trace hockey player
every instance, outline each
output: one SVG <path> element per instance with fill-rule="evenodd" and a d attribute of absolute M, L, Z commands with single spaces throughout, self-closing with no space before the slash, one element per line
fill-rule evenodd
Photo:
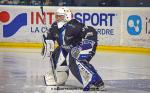
<path fill-rule="evenodd" d="M 45 78 L 46 85 L 60 85 L 65 84 L 66 81 L 69 75 L 69 68 L 72 73 L 83 86 L 83 90 L 88 90 L 93 86 L 98 88 L 101 90 L 105 89 L 104 88 L 104 83 L 100 76 L 98 74 L 93 66 L 89 63 L 93 56 L 95 55 L 97 43 L 97 33 L 93 27 L 89 26 L 85 26 L 85 24 L 79 22 L 75 19 L 72 19 L 72 14 L 71 10 L 67 7 L 60 7 L 56 12 L 56 22 L 54 22 L 51 26 L 51 27 L 47 33 L 43 35 L 44 44 L 44 48 L 43 49 L 42 54 L 48 57 L 50 57 L 52 64 L 54 64 L 54 71 L 52 71 L 48 74 L 46 74 L 44 78 Z M 55 41 L 59 44 L 58 45 L 56 49 L 54 49 L 54 45 Z"/>

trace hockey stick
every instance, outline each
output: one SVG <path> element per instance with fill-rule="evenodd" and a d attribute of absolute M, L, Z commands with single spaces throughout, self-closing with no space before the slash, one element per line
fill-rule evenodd
<path fill-rule="evenodd" d="M 58 91 L 57 79 L 55 69 L 53 60 L 52 55 L 52 53 L 50 53 L 50 61 L 52 69 L 52 74 L 53 72 L 54 79 L 56 83 L 57 89 Z M 41 0 L 41 6 L 40 6 L 43 17 L 44 21 L 44 25 L 46 25 L 46 18 L 44 14 L 43 7 L 43 0 Z M 45 57 L 46 53 L 44 53 L 44 55 L 43 60 Z M 48 52 L 46 48 L 45 48 L 48 53 L 49 51 Z M 45 36 L 44 35 L 44 37 L 45 37 Z M 45 81 L 46 83 L 46 80 Z"/>

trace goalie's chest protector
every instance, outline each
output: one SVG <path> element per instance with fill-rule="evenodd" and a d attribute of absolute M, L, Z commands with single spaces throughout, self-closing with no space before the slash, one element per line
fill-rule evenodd
<path fill-rule="evenodd" d="M 82 27 L 83 27 L 79 22 L 75 20 L 72 20 L 69 22 L 61 28 L 59 29 L 58 30 L 56 34 L 58 35 L 56 38 L 57 41 L 59 45 L 75 45 L 79 43 L 80 41 L 81 43 L 82 37 Z"/>

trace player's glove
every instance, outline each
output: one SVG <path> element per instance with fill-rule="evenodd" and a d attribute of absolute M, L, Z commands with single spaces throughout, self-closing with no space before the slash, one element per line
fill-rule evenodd
<path fill-rule="evenodd" d="M 80 46 L 75 46 L 77 47 L 73 47 L 71 50 L 71 54 L 73 58 L 77 59 L 79 55 L 79 54 L 82 49 Z"/>
<path fill-rule="evenodd" d="M 43 34 L 43 46 L 42 50 L 41 55 L 45 57 L 51 57 L 52 53 L 54 50 L 54 41 L 52 40 L 47 40 Z"/>
<path fill-rule="evenodd" d="M 91 40 L 87 40 L 87 39 L 83 41 L 79 44 L 81 45 L 77 45 L 77 46 L 72 48 L 71 51 L 71 53 L 72 57 L 79 61 L 83 61 L 88 62 L 88 59 L 92 57 L 92 51 L 93 53 L 92 49 L 93 51 L 93 47 L 95 43 L 95 42 Z"/>

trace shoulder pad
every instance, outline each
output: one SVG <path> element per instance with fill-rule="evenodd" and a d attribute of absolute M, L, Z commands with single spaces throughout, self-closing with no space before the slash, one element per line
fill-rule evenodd
<path fill-rule="evenodd" d="M 72 19 L 72 20 L 68 22 L 68 26 L 74 27 L 72 28 L 79 27 L 79 28 L 82 27 L 80 28 L 84 27 L 84 24 L 79 22 L 75 19 Z"/>

